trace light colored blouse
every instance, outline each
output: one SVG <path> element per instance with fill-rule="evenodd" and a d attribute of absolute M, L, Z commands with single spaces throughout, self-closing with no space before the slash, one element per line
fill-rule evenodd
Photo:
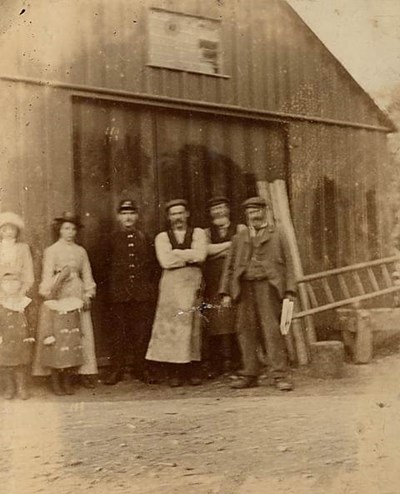
<path fill-rule="evenodd" d="M 1 276 L 7 273 L 11 273 L 17 276 L 22 284 L 21 293 L 25 294 L 32 286 L 34 281 L 34 275 L 32 258 L 29 246 L 25 243 L 21 242 L 1 240 L 0 243 L 0 276 Z"/>
<path fill-rule="evenodd" d="M 190 249 L 173 249 L 168 236 L 167 232 L 162 232 L 156 236 L 155 242 L 155 246 L 157 258 L 160 264 L 163 269 L 173 269 L 188 266 L 195 264 L 204 262 L 207 254 L 207 241 L 205 231 L 199 228 L 194 228 L 191 247 Z"/>
<path fill-rule="evenodd" d="M 82 246 L 60 239 L 44 251 L 42 275 L 42 279 L 39 288 L 39 293 L 46 298 L 50 295 L 57 274 L 65 267 L 69 267 L 71 272 L 69 277 L 61 284 L 57 298 L 76 297 L 82 299 L 85 297 L 90 298 L 94 297 L 96 289 L 88 256 L 86 251 Z"/>

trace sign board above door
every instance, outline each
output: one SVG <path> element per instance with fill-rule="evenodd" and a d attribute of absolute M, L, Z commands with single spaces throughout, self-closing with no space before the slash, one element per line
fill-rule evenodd
<path fill-rule="evenodd" d="M 221 22 L 216 19 L 152 8 L 149 12 L 148 23 L 148 65 L 158 67 L 205 74 L 222 76 Z"/>

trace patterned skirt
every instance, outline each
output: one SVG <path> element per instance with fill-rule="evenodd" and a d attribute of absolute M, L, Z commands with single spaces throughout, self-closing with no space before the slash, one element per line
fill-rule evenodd
<path fill-rule="evenodd" d="M 29 331 L 25 315 L 24 313 L 10 310 L 0 306 L 0 366 L 12 366 L 27 365 L 31 362 L 32 354 L 32 343 L 26 341 L 29 336 Z"/>
<path fill-rule="evenodd" d="M 80 326 L 80 309 L 71 310 L 66 312 L 61 312 L 50 308 L 45 302 L 41 307 L 39 317 L 39 321 L 36 342 L 36 349 L 34 361 L 34 375 L 41 375 L 41 373 L 35 373 L 35 367 L 53 369 L 62 369 L 81 366 L 83 364 L 82 337 Z M 50 343 L 47 343 L 49 337 L 52 337 Z"/>

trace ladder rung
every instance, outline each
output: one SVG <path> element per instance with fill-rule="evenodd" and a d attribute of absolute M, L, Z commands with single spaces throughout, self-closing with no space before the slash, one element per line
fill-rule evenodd
<path fill-rule="evenodd" d="M 377 279 L 372 268 L 367 268 L 368 275 L 372 286 L 375 291 L 379 291 L 380 289 Z"/>
<path fill-rule="evenodd" d="M 324 278 L 323 280 L 322 278 L 323 287 L 328 300 L 331 303 L 335 302 L 335 300 L 332 292 L 328 282 L 326 278 Z"/>
<path fill-rule="evenodd" d="M 351 297 L 351 295 L 347 285 L 344 276 L 341 274 L 339 274 L 338 277 L 339 283 L 342 291 L 346 299 Z"/>
<path fill-rule="evenodd" d="M 378 292 L 374 292 L 363 295 L 351 297 L 350 299 L 338 301 L 332 304 L 328 304 L 315 308 L 308 309 L 294 314 L 293 319 L 298 319 L 304 317 L 308 317 L 318 313 L 321 313 L 326 311 L 353 304 L 380 296 L 397 292 L 400 292 L 400 286 L 393 286 L 388 288 L 382 289 Z"/>

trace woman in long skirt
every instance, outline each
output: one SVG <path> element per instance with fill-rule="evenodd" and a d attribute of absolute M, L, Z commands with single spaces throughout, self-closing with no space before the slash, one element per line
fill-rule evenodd
<path fill-rule="evenodd" d="M 87 387 L 94 387 L 94 377 L 97 373 L 94 339 L 90 308 L 92 299 L 95 295 L 96 285 L 93 279 L 90 263 L 85 249 L 75 243 L 76 234 L 81 225 L 79 219 L 70 213 L 65 213 L 62 217 L 56 218 L 55 223 L 59 237 L 58 241 L 44 251 L 42 278 L 39 291 L 46 300 L 41 306 L 36 340 L 37 344 L 33 368 L 33 376 L 40 376 L 51 375 L 52 388 L 55 394 L 73 394 L 70 380 L 71 374 L 76 372 L 81 375 L 83 384 Z"/>
<path fill-rule="evenodd" d="M 34 279 L 32 258 L 29 247 L 26 243 L 20 241 L 20 236 L 24 228 L 24 223 L 21 217 L 12 212 L 2 212 L 0 216 L 0 368 L 4 379 L 5 389 L 4 398 L 11 399 L 16 395 L 22 399 L 27 399 L 29 395 L 27 387 L 27 370 L 31 363 L 33 337 L 30 333 L 24 311 L 31 300 L 25 296 L 33 284 Z"/>

